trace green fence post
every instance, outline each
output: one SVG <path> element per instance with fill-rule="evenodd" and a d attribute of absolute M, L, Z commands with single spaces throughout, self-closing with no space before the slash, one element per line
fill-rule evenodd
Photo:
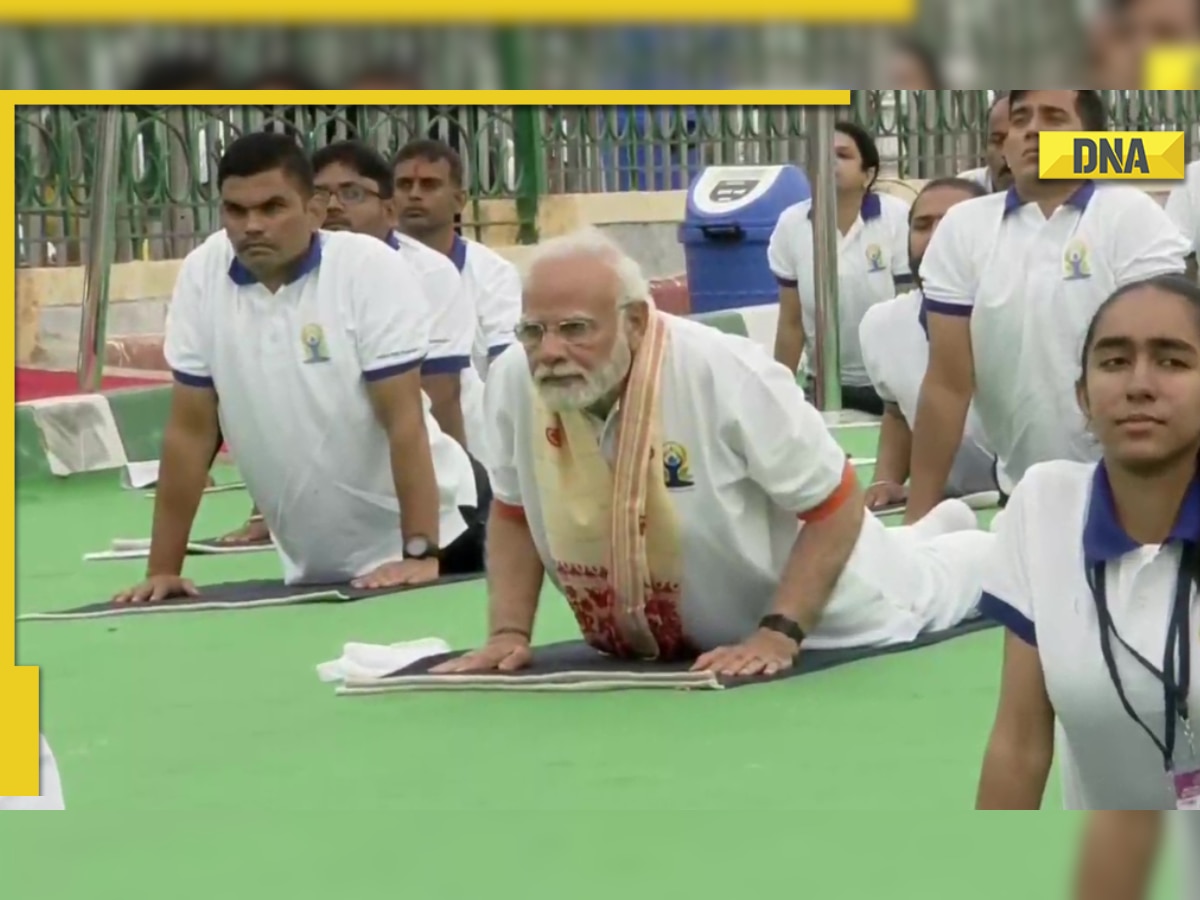
<path fill-rule="evenodd" d="M 535 106 L 515 106 L 513 110 L 513 130 L 515 183 L 515 202 L 518 221 L 518 239 L 521 244 L 534 244 L 538 241 L 537 218 L 539 198 L 545 187 L 545 162 L 540 132 L 540 109 Z M 508 89 L 530 89 L 532 80 L 528 68 L 529 54 L 524 51 L 525 35 L 518 29 L 506 28 L 499 31 L 497 39 L 503 86 Z"/>

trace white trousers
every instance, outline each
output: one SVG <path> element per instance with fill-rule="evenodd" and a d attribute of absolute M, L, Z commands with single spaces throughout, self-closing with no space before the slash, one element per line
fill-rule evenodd
<path fill-rule="evenodd" d="M 50 747 L 43 735 L 40 739 L 40 796 L 32 797 L 0 797 L 0 811 L 11 810 L 35 810 L 48 811 L 65 809 L 61 782 L 56 762 Z"/>

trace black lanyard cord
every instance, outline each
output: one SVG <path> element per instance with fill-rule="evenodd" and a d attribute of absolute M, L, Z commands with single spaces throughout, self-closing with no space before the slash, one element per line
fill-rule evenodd
<path fill-rule="evenodd" d="M 1165 768 L 1170 769 L 1173 764 L 1179 722 L 1188 720 L 1188 697 L 1190 682 L 1190 612 L 1192 585 L 1192 572 L 1198 551 L 1195 544 L 1185 543 L 1182 550 L 1161 669 L 1156 667 L 1123 639 L 1116 629 L 1107 600 L 1106 565 L 1100 562 L 1089 570 L 1089 581 L 1096 605 L 1100 637 L 1101 653 L 1124 710 L 1152 740 L 1162 755 Z M 1112 640 L 1113 636 L 1137 662 L 1163 685 L 1166 721 L 1163 739 L 1139 716 L 1126 695 L 1118 670 Z"/>

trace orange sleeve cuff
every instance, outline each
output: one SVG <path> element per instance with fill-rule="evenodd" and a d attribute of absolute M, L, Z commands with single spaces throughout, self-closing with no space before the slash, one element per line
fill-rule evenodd
<path fill-rule="evenodd" d="M 858 486 L 857 474 L 851 463 L 847 461 L 844 468 L 841 482 L 829 497 L 816 507 L 806 512 L 799 514 L 798 518 L 803 522 L 810 523 L 822 520 L 832 515 L 846 503 L 854 494 Z"/>
<path fill-rule="evenodd" d="M 493 499 L 491 505 L 492 510 L 500 517 L 514 521 L 524 522 L 526 519 L 525 512 L 522 506 L 518 505 L 509 504 L 494 498 Z"/>

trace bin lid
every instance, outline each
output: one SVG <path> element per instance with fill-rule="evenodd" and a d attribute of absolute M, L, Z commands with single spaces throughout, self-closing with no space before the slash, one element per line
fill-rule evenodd
<path fill-rule="evenodd" d="M 705 168 L 695 179 L 689 189 L 685 222 L 735 222 L 742 225 L 763 225 L 773 227 L 783 210 L 794 204 L 810 198 L 811 192 L 808 180 L 800 169 L 791 165 L 773 166 L 714 166 Z"/>

